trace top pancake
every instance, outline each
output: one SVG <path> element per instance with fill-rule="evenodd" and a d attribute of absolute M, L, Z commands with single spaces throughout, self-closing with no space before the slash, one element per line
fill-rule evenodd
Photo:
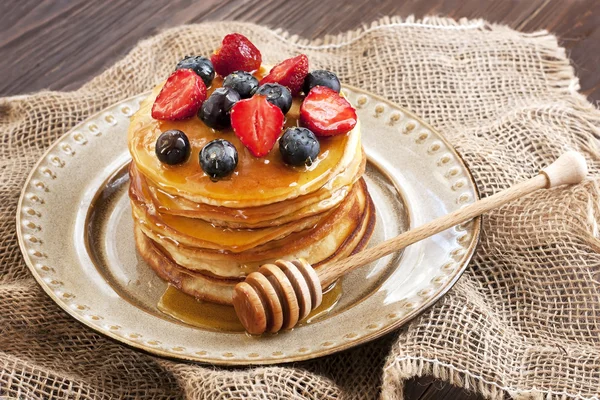
<path fill-rule="evenodd" d="M 146 203 L 151 202 L 156 211 L 166 215 L 170 215 L 201 219 L 214 225 L 232 228 L 259 228 L 279 225 L 294 221 L 323 212 L 336 206 L 345 198 L 352 186 L 363 174 L 366 162 L 364 154 L 361 158 L 356 158 L 344 171 L 328 182 L 325 186 L 310 194 L 292 199 L 267 205 L 244 208 L 233 208 L 221 207 L 192 202 L 181 197 L 168 194 L 156 187 L 143 176 L 137 169 L 133 162 L 130 166 L 130 176 L 132 193 Z"/>
<path fill-rule="evenodd" d="M 359 124 L 347 134 L 319 139 L 321 150 L 317 159 L 308 167 L 292 167 L 285 164 L 281 157 L 277 143 L 268 155 L 262 158 L 253 157 L 231 130 L 216 131 L 208 127 L 197 116 L 181 121 L 159 121 L 151 117 L 152 105 L 162 86 L 158 85 L 153 91 L 150 96 L 143 101 L 138 112 L 132 116 L 128 134 L 128 145 L 137 168 L 155 184 L 166 192 L 182 197 L 194 202 L 233 208 L 251 207 L 265 205 L 294 198 L 311 193 L 321 188 L 349 165 L 355 157 L 361 157 L 360 133 Z M 214 182 L 203 172 L 198 162 L 199 152 L 208 142 L 218 138 L 227 139 L 237 148 L 239 160 L 237 168 L 229 178 Z M 182 130 L 188 137 L 192 148 L 190 159 L 183 164 L 172 166 L 161 163 L 155 155 L 155 144 L 159 134 L 171 129 Z M 291 109 L 286 116 L 286 127 L 298 125 L 299 110 L 301 99 L 295 98 Z M 208 93 L 221 86 L 222 82 L 221 78 L 215 78 Z"/>

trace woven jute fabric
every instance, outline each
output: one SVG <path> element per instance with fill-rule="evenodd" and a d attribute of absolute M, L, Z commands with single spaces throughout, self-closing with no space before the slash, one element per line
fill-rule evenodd
<path fill-rule="evenodd" d="M 555 37 L 545 32 L 526 34 L 482 21 L 456 21 L 438 18 L 414 19 L 385 18 L 367 27 L 312 42 L 252 24 L 222 22 L 173 28 L 138 44 L 126 57 L 75 92 L 46 92 L 0 99 L 0 397 L 26 399 L 241 398 L 272 399 L 377 398 L 402 399 L 403 383 L 410 377 L 429 374 L 497 400 L 508 395 L 518 399 L 600 398 L 600 242 L 598 235 L 600 158 L 595 144 L 600 131 L 600 113 L 578 93 L 578 81 Z M 235 30 L 247 36 L 261 49 L 265 62 L 272 64 L 301 52 L 307 54 L 312 66 L 334 70 L 343 82 L 374 92 L 415 112 L 440 130 L 461 153 L 472 172 L 483 197 L 532 176 L 566 150 L 575 149 L 585 154 L 591 170 L 589 180 L 575 187 L 543 191 L 520 199 L 486 216 L 477 253 L 457 285 L 435 305 L 404 328 L 371 343 L 328 357 L 290 365 L 231 369 L 160 359 L 124 346 L 82 326 L 59 309 L 37 285 L 20 256 L 15 229 L 15 213 L 20 190 L 32 165 L 49 145 L 84 118 L 124 98 L 147 90 L 168 75 L 178 60 L 187 54 L 209 54 L 226 34 Z"/>

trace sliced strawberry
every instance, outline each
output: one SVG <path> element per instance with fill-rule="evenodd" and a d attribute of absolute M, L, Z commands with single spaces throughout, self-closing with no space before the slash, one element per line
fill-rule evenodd
<path fill-rule="evenodd" d="M 285 60 L 271 69 L 268 75 L 263 78 L 260 82 L 260 86 L 266 83 L 278 83 L 289 88 L 293 96 L 296 95 L 301 91 L 305 77 L 307 76 L 309 68 L 308 65 L 308 59 L 306 55 L 302 54 L 301 55 Z"/>
<path fill-rule="evenodd" d="M 220 48 L 211 56 L 211 61 L 216 72 L 223 77 L 227 76 L 231 73 L 239 70 L 251 72 L 259 69 L 262 61 L 261 53 L 250 41 L 249 39 L 242 35 L 237 33 L 225 35 Z"/>
<path fill-rule="evenodd" d="M 280 108 L 268 102 L 266 96 L 256 95 L 251 98 L 239 101 L 235 104 L 231 110 L 231 125 L 236 135 L 248 150 L 256 157 L 262 157 L 266 155 L 270 152 L 282 131 L 284 120 L 284 115 Z"/>
<path fill-rule="evenodd" d="M 346 99 L 340 96 L 336 91 L 324 86 L 315 86 L 306 96 L 300 108 L 300 119 L 301 125 L 311 130 L 318 136 L 331 136 L 346 133 L 353 129 L 357 122 L 357 116 L 355 110 Z"/>
<path fill-rule="evenodd" d="M 152 107 L 151 114 L 153 118 L 163 120 L 175 120 L 184 119 L 195 115 L 206 98 L 206 87 L 201 77 L 190 69 L 180 69 L 172 73 L 163 86 Z"/>

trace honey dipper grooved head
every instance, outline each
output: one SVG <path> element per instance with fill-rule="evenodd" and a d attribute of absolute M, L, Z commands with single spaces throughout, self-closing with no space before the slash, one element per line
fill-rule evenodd
<path fill-rule="evenodd" d="M 233 295 L 233 304 L 237 315 L 246 330 L 252 334 L 261 334 L 267 331 L 274 333 L 282 329 L 291 329 L 301 320 L 307 317 L 312 310 L 320 305 L 322 298 L 322 290 L 319 279 L 315 271 L 305 259 L 292 261 L 278 260 L 273 264 L 264 264 L 259 270 L 248 275 L 245 281 L 236 285 Z"/>

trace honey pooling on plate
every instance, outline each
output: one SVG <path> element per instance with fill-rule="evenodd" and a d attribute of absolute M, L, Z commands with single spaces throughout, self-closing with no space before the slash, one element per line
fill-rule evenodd
<path fill-rule="evenodd" d="M 132 118 L 128 134 L 128 145 L 133 160 L 130 167 L 130 194 L 137 250 L 151 268 L 172 286 L 163 297 L 160 307 L 179 319 L 196 313 L 205 314 L 196 319 L 210 320 L 211 311 L 224 318 L 208 325 L 235 329 L 235 320 L 226 318 L 229 309 L 198 307 L 209 303 L 231 306 L 234 286 L 262 265 L 280 259 L 304 258 L 317 269 L 325 263 L 346 257 L 364 247 L 372 231 L 375 213 L 363 176 L 366 160 L 360 138 L 360 124 L 349 103 L 328 85 L 334 75 L 314 72 L 307 87 L 302 81 L 309 75 L 307 57 L 302 55 L 285 60 L 271 68 L 260 67 L 253 75 L 243 73 L 221 76 L 219 71 L 231 67 L 231 60 L 223 58 L 238 45 L 247 45 L 243 38 L 237 38 L 216 53 L 216 76 L 211 81 L 206 69 L 206 60 L 191 58 L 183 64 L 193 70 L 196 61 L 201 64 L 203 76 L 175 71 L 164 83 L 157 86 Z M 174 298 L 183 299 L 184 293 L 199 301 L 177 311 L 172 307 Z M 179 141 L 163 143 L 158 154 L 157 139 L 166 132 Z M 178 97 L 178 90 L 193 94 L 190 99 Z M 283 148 L 278 139 L 290 128 Z M 209 143 L 217 143 L 210 151 L 206 150 Z M 323 112 L 321 105 L 334 111 Z"/>
<path fill-rule="evenodd" d="M 169 285 L 167 289 L 159 301 L 157 308 L 165 314 L 179 321 L 189 325 L 204 329 L 228 332 L 243 332 L 244 328 L 238 319 L 232 306 L 218 304 L 195 299 L 195 298 L 180 291 L 173 286 Z M 305 324 L 314 322 L 332 310 L 338 302 L 342 294 L 342 285 L 338 283 L 328 288 L 323 295 L 323 300 L 320 306 L 313 310 L 305 320 Z"/>

